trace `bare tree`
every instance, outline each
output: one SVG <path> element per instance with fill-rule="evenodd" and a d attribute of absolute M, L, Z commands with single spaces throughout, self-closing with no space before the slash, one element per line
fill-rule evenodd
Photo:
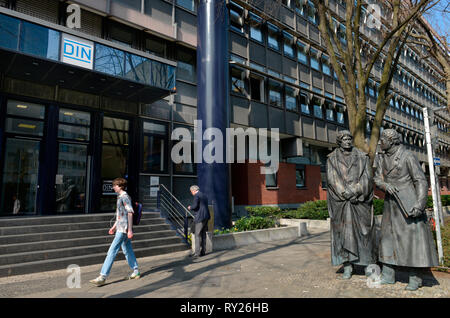
<path fill-rule="evenodd" d="M 362 40 L 361 31 L 364 26 L 364 19 L 371 18 L 371 11 L 363 15 L 363 8 L 367 10 L 367 5 L 360 0 L 345 0 L 346 6 L 345 20 L 341 23 L 345 24 L 345 41 L 341 41 L 337 34 L 335 24 L 338 16 L 332 12 L 328 4 L 328 0 L 312 0 L 317 10 L 319 17 L 319 28 L 329 54 L 331 63 L 337 75 L 339 83 L 343 91 L 349 119 L 349 127 L 354 137 L 355 146 L 368 153 L 373 163 L 383 118 L 393 94 L 389 89 L 403 48 L 412 31 L 414 22 L 416 22 L 422 14 L 437 2 L 432 0 L 406 1 L 394 0 L 379 2 L 380 10 L 383 14 L 379 16 L 381 20 L 378 39 L 372 39 Z M 377 91 L 376 112 L 369 141 L 365 140 L 366 114 L 367 103 L 365 91 L 371 76 L 375 64 L 381 62 L 382 66 L 381 77 Z"/>

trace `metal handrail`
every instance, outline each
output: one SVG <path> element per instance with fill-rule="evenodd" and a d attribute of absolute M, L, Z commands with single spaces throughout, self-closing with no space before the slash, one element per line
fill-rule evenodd
<path fill-rule="evenodd" d="M 191 244 L 188 239 L 189 233 L 189 219 L 194 219 L 193 214 L 171 193 L 164 185 L 160 184 L 157 199 L 157 205 L 160 210 L 162 214 L 166 219 L 175 229 L 178 234 L 183 237 L 184 241 L 189 245 Z"/>
<path fill-rule="evenodd" d="M 190 217 L 194 218 L 194 216 L 189 211 L 175 196 L 162 184 L 160 184 L 160 189 L 161 187 L 169 194 L 170 194 L 173 199 L 175 199 L 175 200 L 184 210 Z"/>

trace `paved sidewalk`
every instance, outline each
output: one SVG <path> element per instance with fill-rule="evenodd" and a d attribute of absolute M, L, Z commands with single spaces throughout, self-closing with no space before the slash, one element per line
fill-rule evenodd
<path fill-rule="evenodd" d="M 361 267 L 349 281 L 341 280 L 340 267 L 332 267 L 330 261 L 330 232 L 313 232 L 311 236 L 288 240 L 255 244 L 231 250 L 215 252 L 193 261 L 188 257 L 189 251 L 138 259 L 142 275 L 140 280 L 127 281 L 123 279 L 130 271 L 125 261 L 115 262 L 106 285 L 99 287 L 91 285 L 89 281 L 98 275 L 101 265 L 81 267 L 81 288 L 67 288 L 66 281 L 70 274 L 65 270 L 37 273 L 0 279 L 0 297 L 52 297 L 79 298 L 118 297 L 185 298 L 266 298 L 341 297 L 383 298 L 390 297 L 419 297 L 450 298 L 450 273 L 430 272 L 424 279 L 424 287 L 414 292 L 408 292 L 404 290 L 407 284 L 407 276 L 400 273 L 396 278 L 401 280 L 394 285 L 381 286 L 378 288 L 368 287 L 367 280 Z"/>

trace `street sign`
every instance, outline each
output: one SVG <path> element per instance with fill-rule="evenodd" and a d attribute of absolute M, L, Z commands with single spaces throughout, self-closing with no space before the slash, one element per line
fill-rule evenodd
<path fill-rule="evenodd" d="M 433 158 L 434 166 L 440 166 L 440 158 L 435 157 Z"/>

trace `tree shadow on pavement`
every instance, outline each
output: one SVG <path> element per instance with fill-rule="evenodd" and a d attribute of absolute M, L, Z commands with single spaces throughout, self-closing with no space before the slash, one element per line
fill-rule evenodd
<path fill-rule="evenodd" d="M 194 264 L 202 263 L 202 258 L 192 261 L 190 257 L 186 256 L 184 259 L 178 260 L 153 268 L 149 271 L 143 273 L 142 276 L 158 273 L 156 272 L 171 270 L 172 274 L 168 277 L 156 282 L 153 282 L 148 285 L 114 295 L 108 296 L 112 298 L 129 298 L 138 297 L 158 290 L 180 282 L 188 281 L 214 269 L 228 265 L 266 253 L 279 249 L 291 246 L 295 244 L 307 244 L 309 240 L 326 234 L 328 232 L 322 232 L 309 235 L 309 236 L 297 238 L 285 244 L 275 246 L 251 253 L 229 259 L 219 263 L 209 264 L 205 267 L 199 268 L 189 272 L 185 271 L 184 266 Z M 215 258 L 220 257 L 229 251 L 218 251 L 208 254 Z"/>

